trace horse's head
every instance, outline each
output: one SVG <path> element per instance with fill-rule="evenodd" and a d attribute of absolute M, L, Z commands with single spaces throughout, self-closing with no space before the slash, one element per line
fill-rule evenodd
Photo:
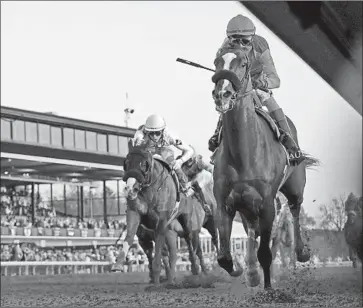
<path fill-rule="evenodd" d="M 152 165 L 153 160 L 151 152 L 147 151 L 145 147 L 142 144 L 141 146 L 129 147 L 129 152 L 125 159 L 124 164 L 124 168 L 125 174 L 123 179 L 126 183 L 125 190 L 125 194 L 128 200 L 132 200 L 136 199 L 140 190 L 149 184 L 151 179 Z"/>
<path fill-rule="evenodd" d="M 244 92 L 245 92 L 248 85 L 249 77 L 249 68 L 250 64 L 248 56 L 248 51 L 240 48 L 233 48 L 227 47 L 222 49 L 214 62 L 216 68 L 216 72 L 211 79 L 215 83 L 215 87 L 212 93 L 216 106 L 216 111 L 224 113 L 234 108 L 236 97 Z"/>

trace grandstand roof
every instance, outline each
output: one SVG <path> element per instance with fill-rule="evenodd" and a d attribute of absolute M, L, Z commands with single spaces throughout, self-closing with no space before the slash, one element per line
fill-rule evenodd
<path fill-rule="evenodd" d="M 37 112 L 1 106 L 1 178 L 2 184 L 21 183 L 67 183 L 75 185 L 83 185 L 82 183 L 101 180 L 121 179 L 123 175 L 123 162 L 128 150 L 128 138 L 134 135 L 136 129 L 59 116 L 54 114 Z"/>

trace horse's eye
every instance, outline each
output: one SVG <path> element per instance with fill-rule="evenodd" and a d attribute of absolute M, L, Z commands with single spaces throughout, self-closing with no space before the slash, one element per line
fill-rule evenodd
<path fill-rule="evenodd" d="M 146 173 L 147 172 L 149 168 L 149 164 L 148 161 L 142 161 L 144 162 L 140 162 L 140 167 L 142 172 Z"/>

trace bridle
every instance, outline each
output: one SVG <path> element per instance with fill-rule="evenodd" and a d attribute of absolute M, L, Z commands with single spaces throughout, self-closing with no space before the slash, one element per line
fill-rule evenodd
<path fill-rule="evenodd" d="M 230 81 L 235 92 L 231 96 L 228 108 L 222 110 L 217 107 L 216 108 L 217 111 L 223 113 L 227 112 L 233 109 L 236 105 L 238 99 L 246 96 L 252 94 L 253 89 L 249 91 L 245 92 L 247 87 L 250 76 L 250 72 L 251 64 L 247 56 L 246 55 L 247 62 L 243 63 L 242 67 L 246 67 L 244 76 L 240 80 L 237 75 L 237 74 L 230 70 L 221 69 L 214 74 L 211 80 L 216 84 L 223 79 Z"/>

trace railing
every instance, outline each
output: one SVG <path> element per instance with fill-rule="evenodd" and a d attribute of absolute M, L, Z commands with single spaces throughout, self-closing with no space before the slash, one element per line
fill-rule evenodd
<path fill-rule="evenodd" d="M 90 262 L 78 261 L 34 261 L 16 262 L 10 261 L 12 262 L 1 262 L 1 276 L 9 276 L 48 275 L 77 274 L 97 274 L 110 272 L 111 266 L 111 262 L 105 261 L 94 261 Z M 319 262 L 314 264 L 315 267 L 349 267 L 353 266 L 351 261 L 334 262 Z M 148 263 L 147 260 L 144 264 L 130 265 L 127 271 L 138 272 L 148 271 Z M 190 270 L 190 261 L 178 261 L 176 265 L 178 271 L 186 271 Z M 277 264 L 278 268 L 282 264 Z"/>
<path fill-rule="evenodd" d="M 19 262 L 13 261 L 1 262 L 1 276 L 9 276 L 48 275 L 77 274 L 97 274 L 110 272 L 111 266 L 111 262 L 107 261 L 94 261 L 90 262 L 80 261 L 23 261 Z M 127 271 L 138 272 L 148 271 L 148 263 L 147 261 L 143 264 L 129 265 Z M 176 265 L 178 271 L 184 271 L 189 270 L 190 262 L 180 261 Z"/>

